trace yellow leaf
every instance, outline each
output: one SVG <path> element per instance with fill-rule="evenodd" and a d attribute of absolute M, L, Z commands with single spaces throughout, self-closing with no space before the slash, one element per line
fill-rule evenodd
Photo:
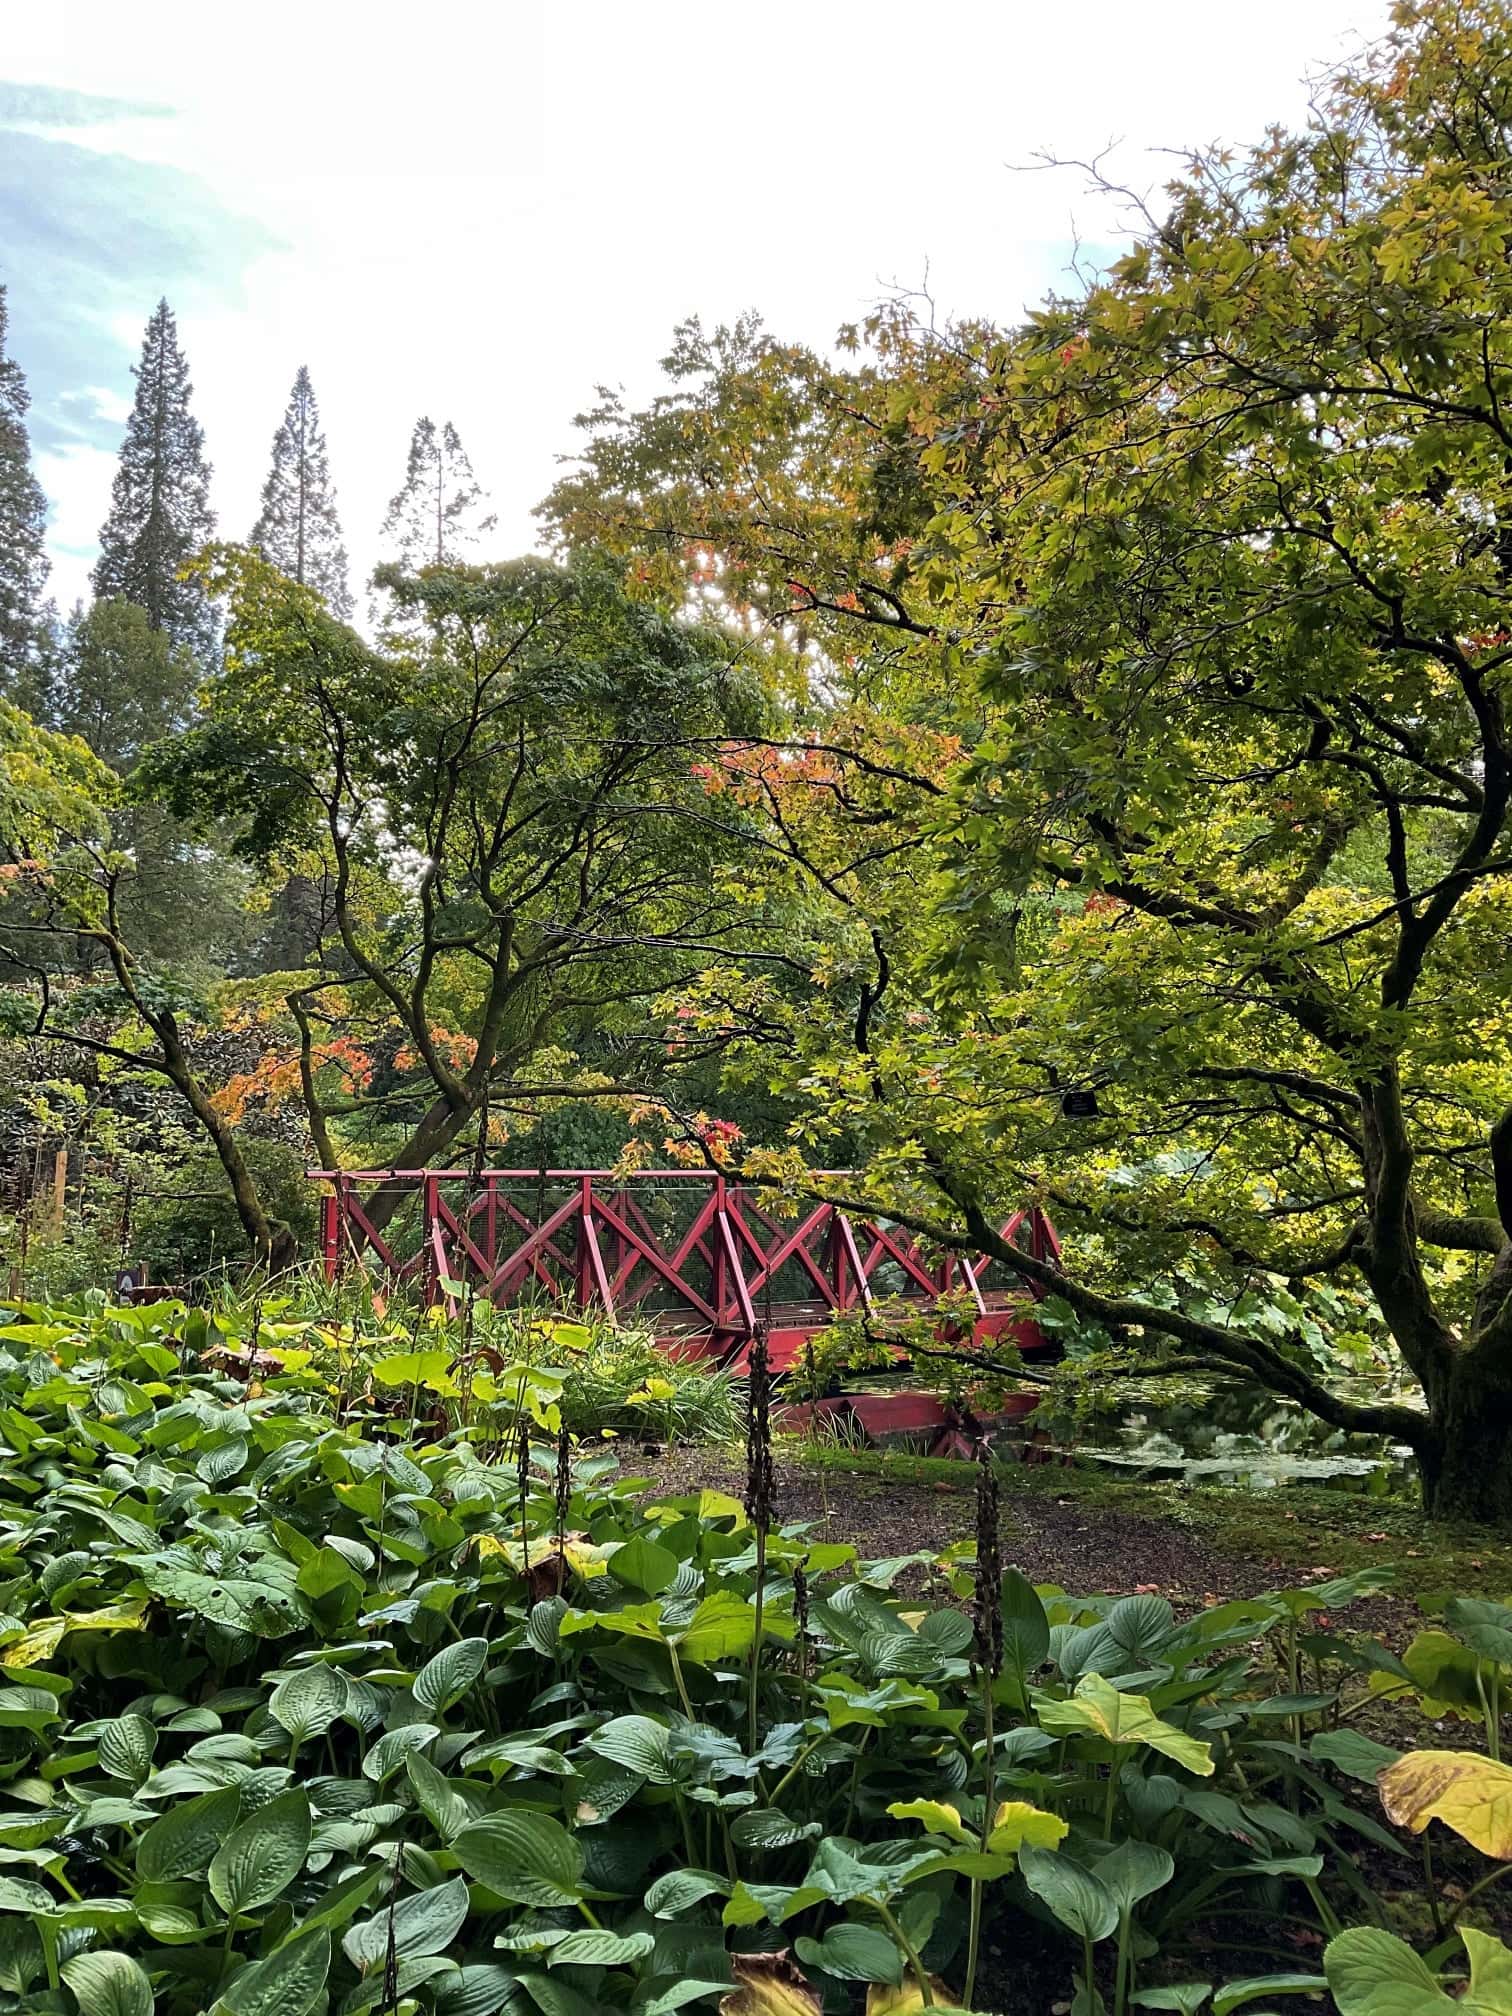
<path fill-rule="evenodd" d="M 926 2008 L 921 1990 L 916 1982 L 909 1980 L 900 1985 L 873 1984 L 868 1990 L 865 2016 L 909 2016 Z M 950 1990 L 938 1976 L 930 1976 L 930 1986 L 936 2008 L 949 2008 L 954 2006 Z"/>
<path fill-rule="evenodd" d="M 1027 1802 L 1009 1801 L 999 1806 L 987 1844 L 988 1852 L 1016 1854 L 1025 1844 L 1054 1851 L 1069 1832 L 1068 1824 L 1058 1816 Z"/>
<path fill-rule="evenodd" d="M 1378 1783 L 1385 1811 L 1392 1822 L 1420 1834 L 1432 1818 L 1441 1820 L 1483 1853 L 1500 1860 L 1512 1860 L 1512 1767 L 1479 1754 L 1421 1749 L 1410 1753 L 1380 1773 Z"/>
<path fill-rule="evenodd" d="M 975 1845 L 974 1838 L 966 1829 L 957 1808 L 947 1803 L 925 1799 L 917 1799 L 905 1802 L 893 1802 L 887 1809 L 889 1817 L 918 1820 L 928 1833 L 944 1836 L 959 1843 Z"/>
<path fill-rule="evenodd" d="M 145 1601 L 116 1603 L 92 1612 L 67 1613 L 45 1619 L 0 1651 L 0 1667 L 32 1667 L 53 1656 L 66 1633 L 78 1630 L 97 1631 L 138 1630 L 145 1628 Z"/>
<path fill-rule="evenodd" d="M 737 1987 L 719 2003 L 720 2016 L 821 2016 L 822 2003 L 786 1949 L 775 1953 L 732 1954 L 730 1963 Z"/>

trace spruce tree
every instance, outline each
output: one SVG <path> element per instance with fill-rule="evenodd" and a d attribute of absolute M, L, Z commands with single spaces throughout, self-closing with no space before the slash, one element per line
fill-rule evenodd
<path fill-rule="evenodd" d="M 439 430 L 428 416 L 417 421 L 412 436 L 404 485 L 391 501 L 382 530 L 387 555 L 410 570 L 465 559 L 465 549 L 497 524 L 494 515 L 483 512 L 486 501 L 455 428 L 448 420 Z"/>
<path fill-rule="evenodd" d="M 101 554 L 92 578 L 98 596 L 122 596 L 144 609 L 151 627 L 206 658 L 214 652 L 215 624 L 208 602 L 196 584 L 178 579 L 182 568 L 213 534 L 214 518 L 209 499 L 210 468 L 203 455 L 203 433 L 190 411 L 191 386 L 172 311 L 163 299 L 147 325 L 140 364 L 135 368 L 136 394 L 113 486 L 111 508 L 100 535 Z"/>
<path fill-rule="evenodd" d="M 0 286 L 0 691 L 14 694 L 25 684 L 44 639 L 46 623 L 40 600 L 49 569 L 44 546 L 46 505 L 43 493 L 32 469 L 25 419 L 30 397 L 20 367 L 7 358 L 5 346 L 8 316 L 5 287 Z"/>
<path fill-rule="evenodd" d="M 273 439 L 271 467 L 262 492 L 262 509 L 248 542 L 284 574 L 321 594 L 333 613 L 344 620 L 352 613 L 348 568 L 317 404 L 307 367 L 299 367 L 284 418 Z"/>

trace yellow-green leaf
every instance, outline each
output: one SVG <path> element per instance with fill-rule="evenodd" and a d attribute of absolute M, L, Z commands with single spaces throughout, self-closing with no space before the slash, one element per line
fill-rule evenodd
<path fill-rule="evenodd" d="M 1421 1749 L 1407 1754 L 1380 1774 L 1378 1782 L 1386 1814 L 1395 1823 L 1420 1834 L 1432 1819 L 1439 1819 L 1482 1852 L 1499 1860 L 1512 1860 L 1512 1767 L 1475 1753 Z"/>
<path fill-rule="evenodd" d="M 943 1836 L 960 1843 L 974 1845 L 974 1838 L 964 1826 L 958 1809 L 948 1803 L 925 1799 L 916 1799 L 904 1802 L 893 1802 L 887 1809 L 889 1816 L 900 1819 L 917 1819 L 928 1833 Z"/>
<path fill-rule="evenodd" d="M 1054 1851 L 1069 1832 L 1068 1824 L 1057 1815 L 1023 1801 L 1008 1801 L 999 1806 L 987 1844 L 989 1852 L 1015 1854 L 1026 1844 Z"/>
<path fill-rule="evenodd" d="M 1144 1744 L 1201 1776 L 1211 1775 L 1214 1769 L 1210 1746 L 1158 1718 L 1147 1696 L 1122 1693 L 1101 1675 L 1086 1674 L 1069 1700 L 1039 1702 L 1037 1712 L 1039 1725 L 1055 1734 L 1092 1734 L 1115 1744 Z"/>
<path fill-rule="evenodd" d="M 144 1629 L 146 1605 L 142 1600 L 115 1603 L 94 1611 L 66 1613 L 45 1619 L 0 1651 L 0 1665 L 11 1668 L 36 1666 L 51 1658 L 66 1634 L 76 1631 L 112 1631 Z"/>

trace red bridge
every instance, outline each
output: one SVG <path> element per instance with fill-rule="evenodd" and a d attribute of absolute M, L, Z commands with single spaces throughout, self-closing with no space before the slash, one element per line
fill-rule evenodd
<path fill-rule="evenodd" d="M 377 1264 L 392 1279 L 419 1283 L 427 1301 L 453 1305 L 463 1284 L 499 1305 L 601 1310 L 613 1321 L 644 1324 L 671 1350 L 741 1368 L 748 1339 L 764 1325 L 775 1370 L 790 1369 L 805 1343 L 836 1314 L 899 1299 L 930 1307 L 952 1293 L 975 1342 L 1003 1336 L 1028 1353 L 1048 1348 L 1032 1309 L 1042 1293 L 991 1258 L 930 1250 L 885 1217 L 856 1218 L 830 1203 L 806 1204 L 790 1222 L 777 1217 L 757 1187 L 702 1170 L 657 1169 L 621 1176 L 606 1170 L 391 1170 L 309 1173 L 329 1187 L 323 1200 L 322 1249 L 328 1279 L 348 1261 Z M 1050 1221 L 1039 1209 L 1014 1214 L 1001 1229 L 1039 1259 L 1058 1259 L 1060 1246 Z"/>

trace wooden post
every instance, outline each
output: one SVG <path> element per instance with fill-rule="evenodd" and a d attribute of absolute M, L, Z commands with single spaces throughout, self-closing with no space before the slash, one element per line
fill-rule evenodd
<path fill-rule="evenodd" d="M 64 1225 L 68 1164 L 68 1152 L 64 1149 L 55 1153 L 51 1191 L 48 1207 L 48 1221 L 53 1234 L 60 1234 Z"/>
<path fill-rule="evenodd" d="M 329 1283 L 337 1278 L 340 1253 L 340 1203 L 333 1188 L 321 1201 L 321 1234 L 323 1265 L 325 1278 Z"/>

